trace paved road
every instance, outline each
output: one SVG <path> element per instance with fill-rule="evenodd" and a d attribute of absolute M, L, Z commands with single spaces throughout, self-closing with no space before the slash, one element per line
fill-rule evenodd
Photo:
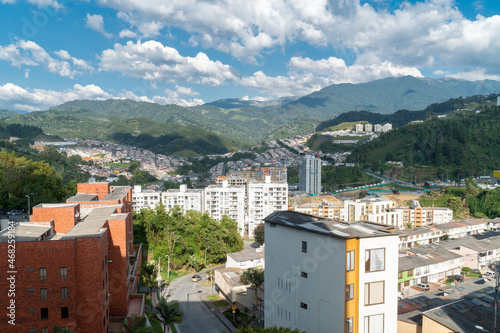
<path fill-rule="evenodd" d="M 206 273 L 196 273 L 204 279 L 197 283 L 191 282 L 191 275 L 184 276 L 175 280 L 167 287 L 162 292 L 163 296 L 168 297 L 168 301 L 176 300 L 180 303 L 180 307 L 184 314 L 183 322 L 179 326 L 182 333 L 196 333 L 210 333 L 229 332 L 226 327 L 211 311 L 203 302 L 200 297 L 203 294 L 208 296 L 211 292 L 211 287 L 201 287 L 201 283 L 206 280 Z M 189 292 L 189 321 L 188 318 L 188 312 L 187 295 Z"/>

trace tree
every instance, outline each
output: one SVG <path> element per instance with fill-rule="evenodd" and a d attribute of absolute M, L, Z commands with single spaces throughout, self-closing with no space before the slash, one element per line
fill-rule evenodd
<path fill-rule="evenodd" d="M 167 326 L 173 323 L 179 323 L 182 321 L 183 315 L 182 311 L 180 309 L 180 304 L 176 301 L 167 302 L 166 298 L 162 296 L 159 300 L 158 304 L 155 308 L 157 312 L 158 317 L 163 324 L 164 325 L 163 330 L 165 332 Z"/>
<path fill-rule="evenodd" d="M 263 223 L 261 223 L 255 227 L 254 232 L 254 236 L 255 242 L 259 244 L 259 245 L 263 245 L 265 240 L 265 224 Z"/>
<path fill-rule="evenodd" d="M 240 279 L 243 284 L 247 284 L 251 285 L 251 287 L 255 289 L 255 291 L 254 300 L 257 301 L 258 297 L 257 295 L 258 287 L 264 283 L 264 270 L 259 268 L 251 268 L 249 269 L 244 271 L 241 276 Z M 257 302 L 257 306 L 261 305 Z M 259 315 L 260 313 L 260 306 L 259 308 Z"/>
<path fill-rule="evenodd" d="M 194 254 L 190 256 L 188 261 L 188 265 L 192 267 L 195 271 L 199 271 L 204 265 L 204 258 L 199 254 Z"/>
<path fill-rule="evenodd" d="M 153 288 L 157 285 L 157 281 L 155 276 L 154 271 L 143 271 L 141 275 L 142 282 L 141 283 L 144 287 L 148 288 L 148 295 L 151 296 L 152 292 L 152 288 Z M 153 266 L 155 265 L 150 265 Z"/>
<path fill-rule="evenodd" d="M 152 328 L 150 327 L 145 327 L 146 323 L 146 318 L 142 317 L 138 317 L 137 314 L 132 314 L 131 318 L 125 318 L 124 322 L 123 323 L 124 329 L 124 333 L 143 333 L 150 332 Z"/>

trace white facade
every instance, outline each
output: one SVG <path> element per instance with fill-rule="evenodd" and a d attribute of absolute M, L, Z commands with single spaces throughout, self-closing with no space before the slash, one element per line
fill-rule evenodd
<path fill-rule="evenodd" d="M 365 132 L 369 133 L 372 132 L 373 132 L 373 125 L 371 124 L 367 124 L 369 123 L 365 124 Z"/>
<path fill-rule="evenodd" d="M 352 227 L 345 223 L 337 223 L 319 219 L 318 224 L 306 222 L 300 219 L 295 223 L 292 212 L 288 212 L 291 217 L 287 217 L 280 223 L 273 217 L 268 217 L 266 221 L 265 320 L 265 327 L 281 326 L 308 332 L 345 332 L 349 319 L 356 323 L 356 332 L 368 332 L 372 333 L 397 332 L 397 308 L 398 238 L 396 234 L 380 232 L 374 237 L 363 235 L 363 230 L 370 231 L 367 226 Z M 347 268 L 347 241 L 359 242 L 359 253 L 354 254 L 353 271 Z M 346 299 L 347 281 L 351 282 L 352 275 L 347 275 L 354 274 L 356 283 L 352 300 Z M 334 229 L 331 233 L 320 227 L 322 223 L 327 224 L 329 231 L 331 222 Z M 347 308 L 358 314 L 346 319 Z M 366 262 L 371 253 L 372 261 Z"/>
<path fill-rule="evenodd" d="M 247 206 L 246 210 L 248 225 L 248 235 L 252 238 L 255 227 L 259 224 L 262 223 L 264 218 L 276 211 L 288 209 L 288 184 L 285 182 L 272 182 L 270 177 L 267 175 L 264 182 L 250 181 L 247 186 Z"/>
<path fill-rule="evenodd" d="M 211 217 L 217 220 L 221 220 L 223 215 L 225 215 L 237 222 L 239 231 L 241 235 L 244 235 L 245 229 L 244 217 L 245 217 L 245 186 L 229 186 L 227 181 L 223 181 L 222 185 L 211 185 L 205 188 L 205 210 Z"/>
<path fill-rule="evenodd" d="M 355 129 L 357 134 L 358 133 L 362 133 L 364 128 L 364 125 L 362 124 L 356 124 Z"/>
<path fill-rule="evenodd" d="M 399 228 L 403 227 L 402 213 L 395 210 L 396 202 L 386 199 L 369 197 L 364 199 L 348 200 L 344 201 L 344 213 L 342 215 L 347 222 L 363 220 L 383 224 L 394 226 Z"/>
<path fill-rule="evenodd" d="M 299 187 L 300 191 L 304 191 L 308 193 L 315 194 L 321 194 L 321 159 L 316 157 L 312 155 L 306 155 L 300 167 L 299 172 Z"/>
<path fill-rule="evenodd" d="M 155 209 L 160 202 L 161 192 L 156 191 L 152 190 L 145 190 L 143 191 L 140 185 L 135 185 L 133 192 L 133 208 L 137 213 L 142 209 L 148 208 Z"/>
<path fill-rule="evenodd" d="M 383 125 L 382 128 L 382 132 L 387 132 L 391 130 L 392 130 L 392 124 L 388 123 L 387 123 Z"/>
<path fill-rule="evenodd" d="M 165 207 L 167 211 L 172 209 L 175 207 L 179 207 L 184 213 L 188 210 L 193 210 L 205 213 L 204 204 L 204 191 L 200 189 L 187 189 L 187 185 L 181 184 L 179 189 L 171 189 L 161 193 L 162 202 Z"/>
<path fill-rule="evenodd" d="M 382 132 L 382 125 L 379 124 L 375 124 L 374 127 L 374 131 L 377 132 Z"/>

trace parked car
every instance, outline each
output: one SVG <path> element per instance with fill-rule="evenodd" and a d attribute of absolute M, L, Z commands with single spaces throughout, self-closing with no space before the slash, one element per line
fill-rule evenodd
<path fill-rule="evenodd" d="M 403 299 L 404 297 L 404 295 L 402 291 L 398 291 L 397 296 L 398 294 L 398 301 Z"/>
<path fill-rule="evenodd" d="M 202 277 L 201 279 L 201 276 L 197 275 L 193 275 L 191 280 L 193 281 L 191 282 L 196 282 L 201 281 Z"/>
<path fill-rule="evenodd" d="M 448 277 L 448 278 L 452 278 L 453 279 L 457 282 L 464 282 L 464 277 L 461 275 L 451 275 L 449 276 Z"/>
<path fill-rule="evenodd" d="M 423 291 L 427 291 L 431 289 L 430 288 L 429 284 L 423 283 L 418 283 L 420 284 L 416 284 L 414 287 Z"/>
<path fill-rule="evenodd" d="M 18 215 L 22 214 L 22 211 L 21 210 L 17 210 L 15 209 L 6 214 L 13 215 Z"/>
<path fill-rule="evenodd" d="M 485 271 L 487 272 L 483 273 L 483 276 L 491 278 L 495 277 L 495 273 L 492 271 Z"/>

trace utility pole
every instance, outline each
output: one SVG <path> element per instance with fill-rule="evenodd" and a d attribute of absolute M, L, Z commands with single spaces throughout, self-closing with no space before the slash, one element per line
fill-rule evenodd
<path fill-rule="evenodd" d="M 499 293 L 499 279 L 500 279 L 498 263 L 495 266 L 495 282 L 496 280 L 495 289 L 495 296 L 494 315 L 492 329 L 492 333 L 496 333 L 497 332 L 496 327 L 497 329 L 497 312 L 499 300 L 498 291 Z"/>
<path fill-rule="evenodd" d="M 447 168 L 447 180 L 449 180 L 449 171 Z"/>

